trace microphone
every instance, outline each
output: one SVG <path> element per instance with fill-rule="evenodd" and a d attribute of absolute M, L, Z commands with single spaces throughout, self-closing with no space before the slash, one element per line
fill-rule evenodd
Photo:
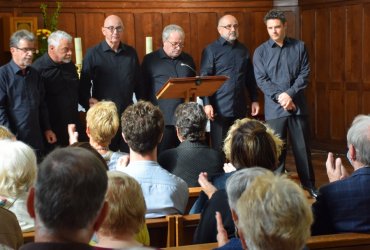
<path fill-rule="evenodd" d="M 194 68 L 187 64 L 181 62 L 180 66 L 189 68 L 195 75 L 196 79 L 197 78 L 195 82 L 197 86 L 201 84 L 201 80 L 199 76 L 197 76 L 197 73 Z"/>

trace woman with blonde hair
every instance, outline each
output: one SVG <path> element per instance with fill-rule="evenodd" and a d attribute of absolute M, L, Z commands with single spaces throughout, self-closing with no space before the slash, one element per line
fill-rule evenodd
<path fill-rule="evenodd" d="M 98 242 L 96 246 L 107 248 L 125 248 L 142 246 L 141 242 L 147 242 L 149 245 L 149 235 L 145 226 L 145 221 L 146 205 L 140 184 L 132 177 L 122 172 L 116 171 L 108 171 L 108 189 L 106 195 L 106 199 L 109 205 L 109 211 L 105 220 L 97 233 Z M 138 239 L 142 235 L 147 238 L 146 240 Z"/>
<path fill-rule="evenodd" d="M 278 164 L 278 160 L 283 144 L 282 140 L 264 123 L 253 119 L 245 118 L 240 120 L 236 120 L 229 130 L 224 143 L 224 150 L 226 158 L 231 162 L 223 168 L 229 171 L 212 180 L 212 184 L 207 178 L 207 173 L 200 173 L 198 180 L 202 189 L 206 195 L 206 201 L 203 207 L 201 197 L 197 208 L 192 211 L 200 212 L 199 207 L 202 207 L 201 219 L 194 238 L 194 243 L 204 243 L 216 241 L 216 222 L 214 215 L 216 211 L 221 212 L 224 225 L 229 235 L 234 235 L 235 227 L 231 215 L 227 200 L 227 196 L 225 190 L 225 181 L 236 171 L 244 168 L 248 168 L 258 166 L 273 171 L 275 170 Z"/>
<path fill-rule="evenodd" d="M 15 214 L 23 232 L 34 230 L 34 220 L 29 215 L 27 211 L 27 199 L 29 188 L 33 185 L 36 178 L 37 164 L 36 156 L 32 148 L 21 141 L 5 140 L 0 140 L 0 206 L 10 210 Z"/>

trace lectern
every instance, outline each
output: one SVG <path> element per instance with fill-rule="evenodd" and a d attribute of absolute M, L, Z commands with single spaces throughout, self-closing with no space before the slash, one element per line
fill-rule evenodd
<path fill-rule="evenodd" d="M 198 77 L 174 78 L 170 78 L 162 87 L 156 94 L 157 99 L 161 99 L 184 98 L 185 102 L 196 101 L 196 96 L 210 96 L 214 94 L 217 90 L 229 77 L 225 76 L 196 76 Z"/>

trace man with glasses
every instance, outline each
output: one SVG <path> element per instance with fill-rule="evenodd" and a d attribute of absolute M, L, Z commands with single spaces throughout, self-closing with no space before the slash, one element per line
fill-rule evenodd
<path fill-rule="evenodd" d="M 110 15 L 105 20 L 102 28 L 102 32 L 105 38 L 102 42 L 88 50 L 84 59 L 81 76 L 80 89 L 81 98 L 80 103 L 87 111 L 90 106 L 103 99 L 112 101 L 117 105 L 118 113 L 121 115 L 128 105 L 132 104 L 133 93 L 135 92 L 137 99 L 144 98 L 139 86 L 140 68 L 137 54 L 134 48 L 121 42 L 123 34 L 124 28 L 122 21 L 117 15 Z M 120 128 L 110 146 L 111 150 L 119 150 L 128 152 L 128 146 L 124 142 L 121 135 L 121 130 Z"/>
<path fill-rule="evenodd" d="M 48 38 L 48 52 L 38 59 L 32 64 L 32 67 L 38 70 L 44 82 L 45 90 L 45 99 L 48 107 L 51 126 L 57 137 L 57 142 L 49 150 L 53 149 L 56 145 L 61 146 L 65 146 L 69 145 L 69 139 L 67 130 L 68 124 L 77 124 L 80 137 L 80 140 L 84 140 L 81 136 L 83 130 L 79 121 L 78 104 L 78 94 L 79 80 L 76 67 L 72 61 L 72 51 L 73 47 L 72 42 L 72 37 L 66 32 L 58 30 L 50 34 Z"/>
<path fill-rule="evenodd" d="M 34 34 L 26 30 L 20 30 L 12 34 L 10 41 L 10 50 L 12 57 L 11 61 L 0 68 L 0 124 L 6 126 L 16 135 L 17 139 L 22 141 L 28 144 L 34 148 L 39 158 L 44 154 L 44 148 L 43 133 L 48 143 L 56 143 L 56 136 L 50 128 L 47 106 L 44 101 L 44 87 L 40 76 L 36 70 L 30 67 L 35 51 L 35 38 Z"/>
<path fill-rule="evenodd" d="M 201 75 L 225 75 L 230 78 L 218 89 L 214 95 L 204 98 L 204 108 L 208 118 L 211 122 L 211 131 L 210 131 L 212 147 L 217 150 L 222 151 L 223 142 L 230 127 L 236 119 L 242 118 L 246 116 L 248 107 L 245 96 L 245 87 L 248 90 L 251 102 L 251 115 L 256 116 L 259 112 L 260 107 L 257 100 L 258 98 L 255 78 L 249 52 L 246 46 L 241 43 L 237 40 L 239 34 L 238 31 L 239 25 L 237 19 L 231 15 L 225 15 L 219 19 L 217 28 L 220 35 L 218 39 L 206 47 L 203 51 L 201 61 Z"/>
<path fill-rule="evenodd" d="M 171 24 L 164 28 L 162 35 L 163 47 L 145 56 L 142 63 L 143 83 L 149 94 L 152 103 L 159 106 L 164 115 L 165 128 L 163 138 L 158 148 L 158 153 L 168 149 L 177 147 L 180 144 L 176 134 L 174 114 L 177 106 L 185 101 L 182 99 L 166 99 L 156 100 L 156 94 L 167 81 L 171 77 L 177 78 L 180 77 L 190 77 L 196 75 L 195 68 L 195 64 L 192 57 L 183 51 L 185 36 L 184 30 L 179 25 Z"/>

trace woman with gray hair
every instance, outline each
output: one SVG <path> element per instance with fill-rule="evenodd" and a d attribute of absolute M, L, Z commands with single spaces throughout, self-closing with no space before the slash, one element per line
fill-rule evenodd
<path fill-rule="evenodd" d="M 34 220 L 29 215 L 27 211 L 27 202 L 28 190 L 33 185 L 36 178 L 37 165 L 36 156 L 33 150 L 26 144 L 20 141 L 4 140 L 0 140 L 0 206 L 13 212 L 16 216 L 23 232 L 28 231 L 32 231 L 34 228 Z"/>

